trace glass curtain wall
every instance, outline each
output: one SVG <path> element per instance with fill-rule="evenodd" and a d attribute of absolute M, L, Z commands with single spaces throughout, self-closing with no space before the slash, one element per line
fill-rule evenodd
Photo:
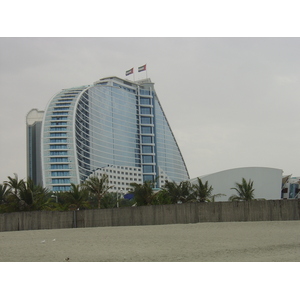
<path fill-rule="evenodd" d="M 142 172 L 142 182 L 149 181 L 157 181 L 157 187 L 161 187 L 166 179 L 178 182 L 190 179 L 182 156 L 154 89 L 154 84 L 148 79 L 142 82 L 134 82 L 121 79 L 117 77 L 111 77 L 102 79 L 92 85 L 62 90 L 49 102 L 43 121 L 42 157 L 43 171 L 43 185 L 54 191 L 61 191 L 70 190 L 70 183 L 79 184 L 91 175 L 100 174 L 96 171 L 107 169 L 112 175 L 122 167 Z M 125 181 L 129 184 L 130 180 L 138 175 L 129 173 L 127 178 L 118 178 L 117 172 L 111 182 Z M 162 174 L 164 180 L 157 180 Z M 116 184 L 115 189 L 120 189 Z"/>

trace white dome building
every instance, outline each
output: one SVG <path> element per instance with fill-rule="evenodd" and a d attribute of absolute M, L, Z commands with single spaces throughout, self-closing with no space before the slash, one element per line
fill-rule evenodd
<path fill-rule="evenodd" d="M 228 199 L 231 195 L 235 194 L 235 190 L 230 189 L 235 187 L 235 183 L 241 183 L 243 178 L 245 178 L 247 182 L 251 179 L 253 181 L 254 195 L 256 199 L 263 198 L 267 200 L 274 200 L 281 199 L 282 176 L 283 172 L 281 169 L 270 168 L 264 167 L 244 167 L 242 168 L 238 168 L 226 170 L 211 174 L 197 177 L 202 180 L 204 184 L 207 180 L 209 185 L 213 186 L 213 194 L 225 194 L 225 196 L 216 197 L 215 201 L 228 201 Z M 197 178 L 194 178 L 189 181 L 193 184 L 197 183 Z"/>

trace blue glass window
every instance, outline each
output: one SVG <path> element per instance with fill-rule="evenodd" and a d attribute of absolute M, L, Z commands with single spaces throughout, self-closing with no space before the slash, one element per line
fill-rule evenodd
<path fill-rule="evenodd" d="M 152 139 L 153 140 L 152 136 L 142 136 L 142 143 L 152 143 Z"/>
<path fill-rule="evenodd" d="M 70 186 L 53 186 L 53 191 L 68 191 L 72 188 Z"/>
<path fill-rule="evenodd" d="M 50 151 L 50 155 L 67 155 L 67 151 Z"/>
<path fill-rule="evenodd" d="M 153 163 L 153 156 L 149 155 L 144 155 L 142 156 L 143 162 L 144 163 Z"/>
<path fill-rule="evenodd" d="M 58 178 L 56 179 L 52 179 L 52 184 L 59 184 L 70 183 L 70 179 L 68 178 Z"/>
<path fill-rule="evenodd" d="M 69 171 L 52 171 L 51 174 L 51 176 L 69 176 L 69 174 L 70 176 Z"/>
<path fill-rule="evenodd" d="M 148 165 L 144 165 L 143 168 L 143 173 L 153 173 L 154 171 L 154 166 Z"/>
<path fill-rule="evenodd" d="M 153 151 L 153 147 L 151 146 L 147 146 L 143 145 L 142 148 L 142 152 L 145 153 L 152 153 Z"/>
<path fill-rule="evenodd" d="M 68 139 L 50 139 L 50 143 L 61 143 L 65 142 L 66 144 L 67 140 Z"/>
<path fill-rule="evenodd" d="M 143 95 L 150 95 L 150 91 L 148 90 L 140 89 L 140 94 Z"/>
<path fill-rule="evenodd" d="M 51 120 L 66 120 L 69 118 L 66 116 L 59 116 L 55 117 L 52 117 Z"/>
<path fill-rule="evenodd" d="M 149 105 L 151 105 L 151 99 L 150 98 L 140 97 L 140 104 Z"/>
<path fill-rule="evenodd" d="M 50 149 L 67 149 L 67 145 L 63 145 L 59 144 L 60 145 L 50 145 Z"/>
<path fill-rule="evenodd" d="M 60 157 L 56 158 L 50 158 L 50 162 L 68 162 L 68 158 L 66 157 Z"/>
<path fill-rule="evenodd" d="M 67 106 L 71 104 L 72 103 L 66 102 L 68 103 L 57 103 L 56 106 Z"/>
<path fill-rule="evenodd" d="M 68 129 L 65 127 L 50 127 L 50 131 L 65 131 Z"/>
<path fill-rule="evenodd" d="M 144 182 L 151 181 L 153 182 L 154 180 L 154 175 L 144 175 L 143 178 Z"/>
<path fill-rule="evenodd" d="M 54 125 L 67 125 L 67 122 L 51 122 L 52 127 Z"/>
<path fill-rule="evenodd" d="M 52 166 L 51 164 L 51 169 L 69 169 L 69 165 L 67 164 L 53 164 Z"/>
<path fill-rule="evenodd" d="M 53 115 L 68 115 L 68 112 L 53 112 Z"/>
<path fill-rule="evenodd" d="M 144 124 L 152 124 L 152 120 L 151 119 L 153 118 L 149 117 L 146 117 L 142 116 L 141 119 L 141 123 Z"/>
<path fill-rule="evenodd" d="M 141 107 L 140 112 L 141 110 L 141 114 L 151 114 L 151 108 L 149 107 Z"/>
<path fill-rule="evenodd" d="M 50 137 L 66 136 L 67 136 L 67 133 L 50 133 Z"/>
<path fill-rule="evenodd" d="M 152 133 L 152 127 L 148 126 L 141 126 L 141 132 L 144 133 Z"/>
<path fill-rule="evenodd" d="M 73 99 L 69 97 L 71 96 L 61 96 L 61 99 L 57 100 L 60 102 L 72 101 Z"/>

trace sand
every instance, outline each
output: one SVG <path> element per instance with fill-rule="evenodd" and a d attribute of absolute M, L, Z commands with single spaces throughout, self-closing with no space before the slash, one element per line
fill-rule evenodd
<path fill-rule="evenodd" d="M 0 262 L 64 262 L 68 257 L 70 262 L 280 262 L 300 262 L 300 221 L 273 221 L 271 222 L 232 222 L 185 224 L 146 226 L 108 227 L 24 231 L 12 232 L 0 232 Z"/>

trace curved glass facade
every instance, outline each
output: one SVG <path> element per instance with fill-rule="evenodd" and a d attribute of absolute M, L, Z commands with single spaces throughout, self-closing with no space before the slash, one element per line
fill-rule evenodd
<path fill-rule="evenodd" d="M 128 189 L 131 182 L 141 183 L 148 180 L 157 180 L 157 187 L 162 186 L 166 179 L 178 182 L 190 179 L 183 159 L 179 149 L 155 92 L 150 79 L 134 82 L 121 79 L 117 77 L 102 78 L 90 86 L 63 90 L 50 101 L 45 113 L 43 125 L 43 181 L 45 186 L 55 191 L 62 191 L 70 189 L 70 183 L 78 184 L 91 175 L 109 175 L 110 184 L 115 190 Z"/>
<path fill-rule="evenodd" d="M 186 166 L 183 158 L 171 129 L 165 116 L 159 101 L 156 95 L 154 93 L 155 102 L 155 106 L 156 132 L 155 137 L 156 135 L 157 160 L 157 164 L 160 169 L 160 173 L 164 173 L 168 175 L 169 178 L 165 178 L 177 182 L 184 181 L 189 179 Z"/>
<path fill-rule="evenodd" d="M 42 130 L 42 163 L 43 185 L 53 191 L 66 191 L 70 189 L 70 184 L 79 182 L 79 176 L 76 159 L 75 137 L 74 126 L 74 112 L 77 101 L 82 92 L 88 87 L 86 86 L 82 87 L 65 89 L 59 93 L 49 102 L 44 115 Z"/>

